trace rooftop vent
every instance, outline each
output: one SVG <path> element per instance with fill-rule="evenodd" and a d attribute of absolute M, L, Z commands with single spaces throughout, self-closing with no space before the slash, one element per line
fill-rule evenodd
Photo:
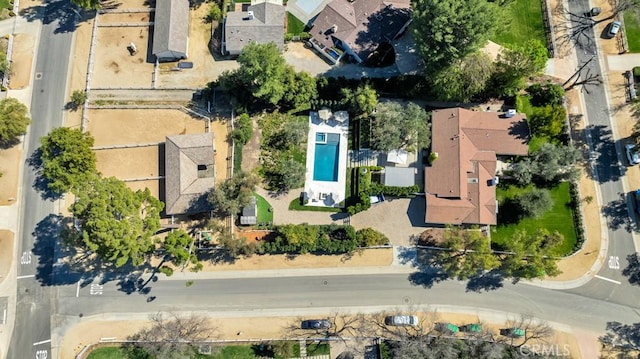
<path fill-rule="evenodd" d="M 336 33 L 338 29 L 338 26 L 335 24 L 333 24 L 331 28 L 331 32 L 334 33 Z"/>
<path fill-rule="evenodd" d="M 248 15 L 247 16 L 242 19 L 244 20 L 252 20 L 254 19 L 254 15 L 253 11 L 248 11 Z"/>

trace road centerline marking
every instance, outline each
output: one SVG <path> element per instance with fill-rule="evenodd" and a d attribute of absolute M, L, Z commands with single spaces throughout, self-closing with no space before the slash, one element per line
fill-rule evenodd
<path fill-rule="evenodd" d="M 16 279 L 32 278 L 35 277 L 35 274 L 31 274 L 33 275 L 29 275 L 17 276 Z"/>
<path fill-rule="evenodd" d="M 593 277 L 600 279 L 614 283 L 620 285 L 621 283 L 622 282 L 618 281 L 604 277 L 597 275 L 596 275 Z"/>
<path fill-rule="evenodd" d="M 78 281 L 77 286 L 76 293 L 76 297 L 79 297 L 80 285 L 80 281 Z"/>
<path fill-rule="evenodd" d="M 33 343 L 33 346 L 41 345 L 42 344 L 46 344 L 51 342 L 51 339 L 47 339 L 49 340 L 44 340 L 39 342 Z"/>

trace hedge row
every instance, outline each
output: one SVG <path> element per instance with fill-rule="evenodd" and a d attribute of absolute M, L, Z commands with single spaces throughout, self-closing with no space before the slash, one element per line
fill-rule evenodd
<path fill-rule="evenodd" d="M 574 246 L 574 252 L 580 250 L 585 240 L 585 236 L 583 222 L 582 214 L 580 210 L 580 201 L 581 201 L 577 185 L 575 182 L 570 182 L 570 192 L 571 200 L 570 204 L 572 208 L 572 213 L 574 226 L 576 234 L 576 242 Z"/>
<path fill-rule="evenodd" d="M 358 194 L 356 204 L 347 206 L 347 211 L 350 215 L 354 215 L 360 212 L 365 211 L 371 207 L 370 199 L 371 177 L 372 168 L 378 168 L 378 166 L 362 166 L 364 167 L 359 167 L 353 170 L 352 174 L 356 177 L 354 182 L 357 184 L 356 191 Z"/>
<path fill-rule="evenodd" d="M 416 185 L 407 187 L 387 186 L 379 184 L 371 184 L 371 193 L 387 195 L 397 197 L 414 197 L 417 192 L 419 191 L 419 187 Z"/>
<path fill-rule="evenodd" d="M 353 252 L 356 248 L 361 247 L 381 245 L 385 245 L 389 243 L 388 238 L 381 233 L 369 228 L 363 229 L 356 232 L 352 226 L 348 225 L 315 225 L 302 224 L 298 225 L 289 225 L 277 226 L 275 229 L 276 235 L 274 241 L 262 243 L 258 251 L 259 253 L 278 254 L 302 254 L 306 253 L 321 254 L 340 254 Z"/>

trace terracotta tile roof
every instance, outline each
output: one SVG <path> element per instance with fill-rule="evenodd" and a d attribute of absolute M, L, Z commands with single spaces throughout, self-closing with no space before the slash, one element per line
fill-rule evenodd
<path fill-rule="evenodd" d="M 333 0 L 319 13 L 310 32 L 312 36 L 326 47 L 332 48 L 336 39 L 346 43 L 363 61 L 383 41 L 390 41 L 410 19 L 410 0 Z"/>
<path fill-rule="evenodd" d="M 432 115 L 432 151 L 438 153 L 438 158 L 431 167 L 426 167 L 425 172 L 426 211 L 425 222 L 430 223 L 459 224 L 496 224 L 496 207 L 495 186 L 491 182 L 495 175 L 496 167 L 496 155 L 526 155 L 528 151 L 529 130 L 524 116 L 518 114 L 510 118 L 501 118 L 499 113 L 472 111 L 460 108 L 435 110 Z"/>

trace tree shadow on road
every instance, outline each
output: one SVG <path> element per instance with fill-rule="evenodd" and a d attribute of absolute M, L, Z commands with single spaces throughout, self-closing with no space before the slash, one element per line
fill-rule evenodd
<path fill-rule="evenodd" d="M 636 229 L 633 220 L 629 215 L 628 198 L 630 196 L 620 192 L 618 199 L 607 203 L 601 208 L 602 212 L 606 218 L 608 225 L 612 230 L 623 229 L 630 233 Z"/>
<path fill-rule="evenodd" d="M 610 129 L 601 125 L 589 125 L 584 135 L 590 136 L 593 148 L 592 159 L 596 161 L 597 177 L 590 170 L 588 173 L 591 177 L 593 179 L 600 183 L 613 182 L 619 180 L 621 176 L 614 140 Z"/>
<path fill-rule="evenodd" d="M 634 253 L 627 256 L 627 260 L 628 264 L 626 268 L 623 269 L 622 274 L 627 277 L 630 284 L 635 285 L 640 285 L 640 258 L 638 257 L 638 253 Z"/>
<path fill-rule="evenodd" d="M 43 200 L 53 201 L 61 199 L 63 196 L 63 194 L 53 191 L 49 187 L 49 181 L 43 177 L 42 172 L 42 164 L 41 157 L 42 153 L 41 148 L 37 148 L 27 159 L 26 164 L 31 168 L 35 175 L 34 183 L 32 185 L 34 189 L 38 192 Z"/>
<path fill-rule="evenodd" d="M 38 20 L 42 21 L 44 25 L 50 24 L 57 22 L 57 27 L 53 33 L 68 33 L 76 30 L 79 23 L 88 21 L 96 17 L 96 12 L 93 10 L 83 10 L 72 4 L 68 1 L 54 1 L 39 5 L 31 6 L 20 11 L 19 14 L 30 22 Z"/>

